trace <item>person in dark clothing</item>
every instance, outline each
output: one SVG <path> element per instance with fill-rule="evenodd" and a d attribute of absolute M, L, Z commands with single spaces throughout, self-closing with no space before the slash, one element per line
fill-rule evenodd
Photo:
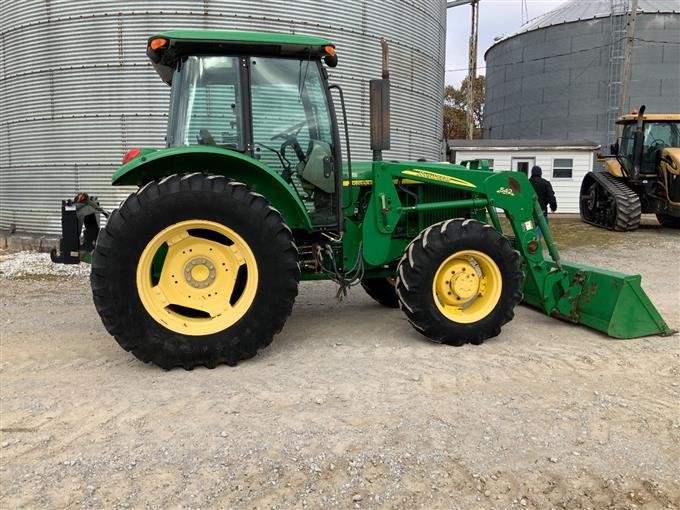
<path fill-rule="evenodd" d="M 548 218 L 548 205 L 553 213 L 557 208 L 557 204 L 554 192 L 550 182 L 542 178 L 542 169 L 538 166 L 532 166 L 530 181 L 537 195 L 540 207 L 546 219 Z"/>

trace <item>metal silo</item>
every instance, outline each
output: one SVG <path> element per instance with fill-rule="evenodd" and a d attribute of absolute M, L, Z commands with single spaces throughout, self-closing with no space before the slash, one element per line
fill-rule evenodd
<path fill-rule="evenodd" d="M 0 228 L 37 233 L 57 233 L 60 229 L 59 202 L 80 190 L 98 195 L 105 207 L 114 207 L 130 190 L 110 187 L 110 178 L 126 150 L 136 146 L 163 147 L 169 90 L 157 77 L 144 54 L 148 36 L 167 28 L 213 28 L 314 34 L 328 37 L 336 43 L 341 64 L 331 72 L 331 80 L 344 88 L 347 102 L 353 159 L 369 159 L 368 80 L 380 76 L 381 55 L 380 37 L 389 42 L 392 85 L 392 150 L 385 153 L 389 159 L 440 159 L 442 148 L 441 133 L 446 9 L 444 0 L 386 0 L 378 3 L 367 0 L 302 0 L 295 2 L 280 0 L 152 0 L 142 3 L 131 0 L 108 1 L 92 0 L 7 0 L 0 2 L 0 178 Z"/>
<path fill-rule="evenodd" d="M 615 50 L 625 36 L 625 17 L 617 13 L 625 13 L 629 2 L 619 0 L 569 0 L 554 10 L 531 21 L 512 34 L 501 38 L 486 53 L 486 73 L 485 138 L 561 139 L 590 139 L 605 146 L 613 123 L 612 100 L 617 96 L 616 59 L 623 57 Z M 676 0 L 639 0 L 632 64 L 632 70 L 625 110 L 645 103 L 650 112 L 678 111 L 680 107 L 680 3 Z"/>

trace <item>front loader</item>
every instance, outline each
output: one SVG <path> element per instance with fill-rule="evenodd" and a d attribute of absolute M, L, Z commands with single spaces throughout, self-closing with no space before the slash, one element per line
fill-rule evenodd
<path fill-rule="evenodd" d="M 92 252 L 91 284 L 96 308 L 105 326 L 124 349 L 163 368 L 231 365 L 255 355 L 283 326 L 292 309 L 300 280 L 331 280 L 337 282 L 340 297 L 358 283 L 380 304 L 401 307 L 413 327 L 431 340 L 452 345 L 478 344 L 499 334 L 521 300 L 554 317 L 591 327 L 618 338 L 672 333 L 640 287 L 640 278 L 562 262 L 528 179 L 519 172 L 491 172 L 479 162 L 469 162 L 464 166 L 424 162 L 384 162 L 381 151 L 389 149 L 389 81 L 386 46 L 383 55 L 383 79 L 371 81 L 371 145 L 374 161 L 351 161 L 345 106 L 341 88 L 328 82 L 327 68 L 337 65 L 338 57 L 331 41 L 311 36 L 177 29 L 150 37 L 146 51 L 161 79 L 172 87 L 166 149 L 138 148 L 129 151 L 113 177 L 113 184 L 139 186 L 110 216 Z M 500 209 L 509 221 L 513 235 L 504 235 L 498 215 Z M 333 98 L 338 98 L 345 131 L 341 136 Z M 548 252 L 545 256 L 537 228 L 543 232 Z M 64 244 L 78 246 L 78 238 Z M 83 259 L 89 251 L 81 245 Z"/>

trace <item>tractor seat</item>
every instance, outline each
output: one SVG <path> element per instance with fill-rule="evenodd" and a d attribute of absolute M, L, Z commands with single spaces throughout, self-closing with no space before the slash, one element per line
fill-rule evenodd
<path fill-rule="evenodd" d="M 328 172 L 326 165 L 327 158 L 332 157 L 332 151 L 329 143 L 319 140 L 310 140 L 305 160 L 306 161 L 298 163 L 297 172 L 305 184 L 310 184 L 324 192 L 330 194 L 335 192 L 335 180 L 333 172 Z"/>

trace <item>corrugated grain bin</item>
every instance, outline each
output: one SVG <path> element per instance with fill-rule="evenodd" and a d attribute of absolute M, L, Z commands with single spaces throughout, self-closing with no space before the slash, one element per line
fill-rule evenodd
<path fill-rule="evenodd" d="M 146 40 L 152 33 L 170 28 L 212 28 L 310 34 L 328 37 L 336 43 L 341 64 L 331 72 L 331 80 L 344 88 L 347 99 L 353 158 L 369 158 L 368 79 L 380 77 L 380 37 L 384 37 L 390 45 L 392 89 L 392 149 L 385 156 L 391 159 L 442 158 L 441 133 L 446 9 L 444 0 L 382 0 L 271 1 L 241 0 L 166 0 L 134 1 L 10 0 L 0 3 L 0 219 L 0 229 L 15 225 L 17 230 L 39 233 L 56 233 L 60 231 L 59 201 L 83 190 L 99 196 L 106 207 L 113 207 L 130 191 L 111 187 L 109 178 L 127 150 L 136 146 L 163 147 L 169 90 L 154 73 L 145 55 Z"/>
<path fill-rule="evenodd" d="M 502 37 L 485 54 L 486 72 L 485 138 L 544 139 L 590 139 L 606 147 L 609 125 L 608 121 L 612 27 L 618 20 L 612 20 L 612 0 L 569 0 L 556 9 L 531 21 L 513 33 Z M 651 112 L 680 111 L 680 2 L 676 0 L 639 0 L 629 93 L 625 107 L 627 111 L 644 103 Z M 622 27 L 625 39 L 625 20 L 617 25 Z M 622 40 L 615 33 L 614 41 Z"/>

